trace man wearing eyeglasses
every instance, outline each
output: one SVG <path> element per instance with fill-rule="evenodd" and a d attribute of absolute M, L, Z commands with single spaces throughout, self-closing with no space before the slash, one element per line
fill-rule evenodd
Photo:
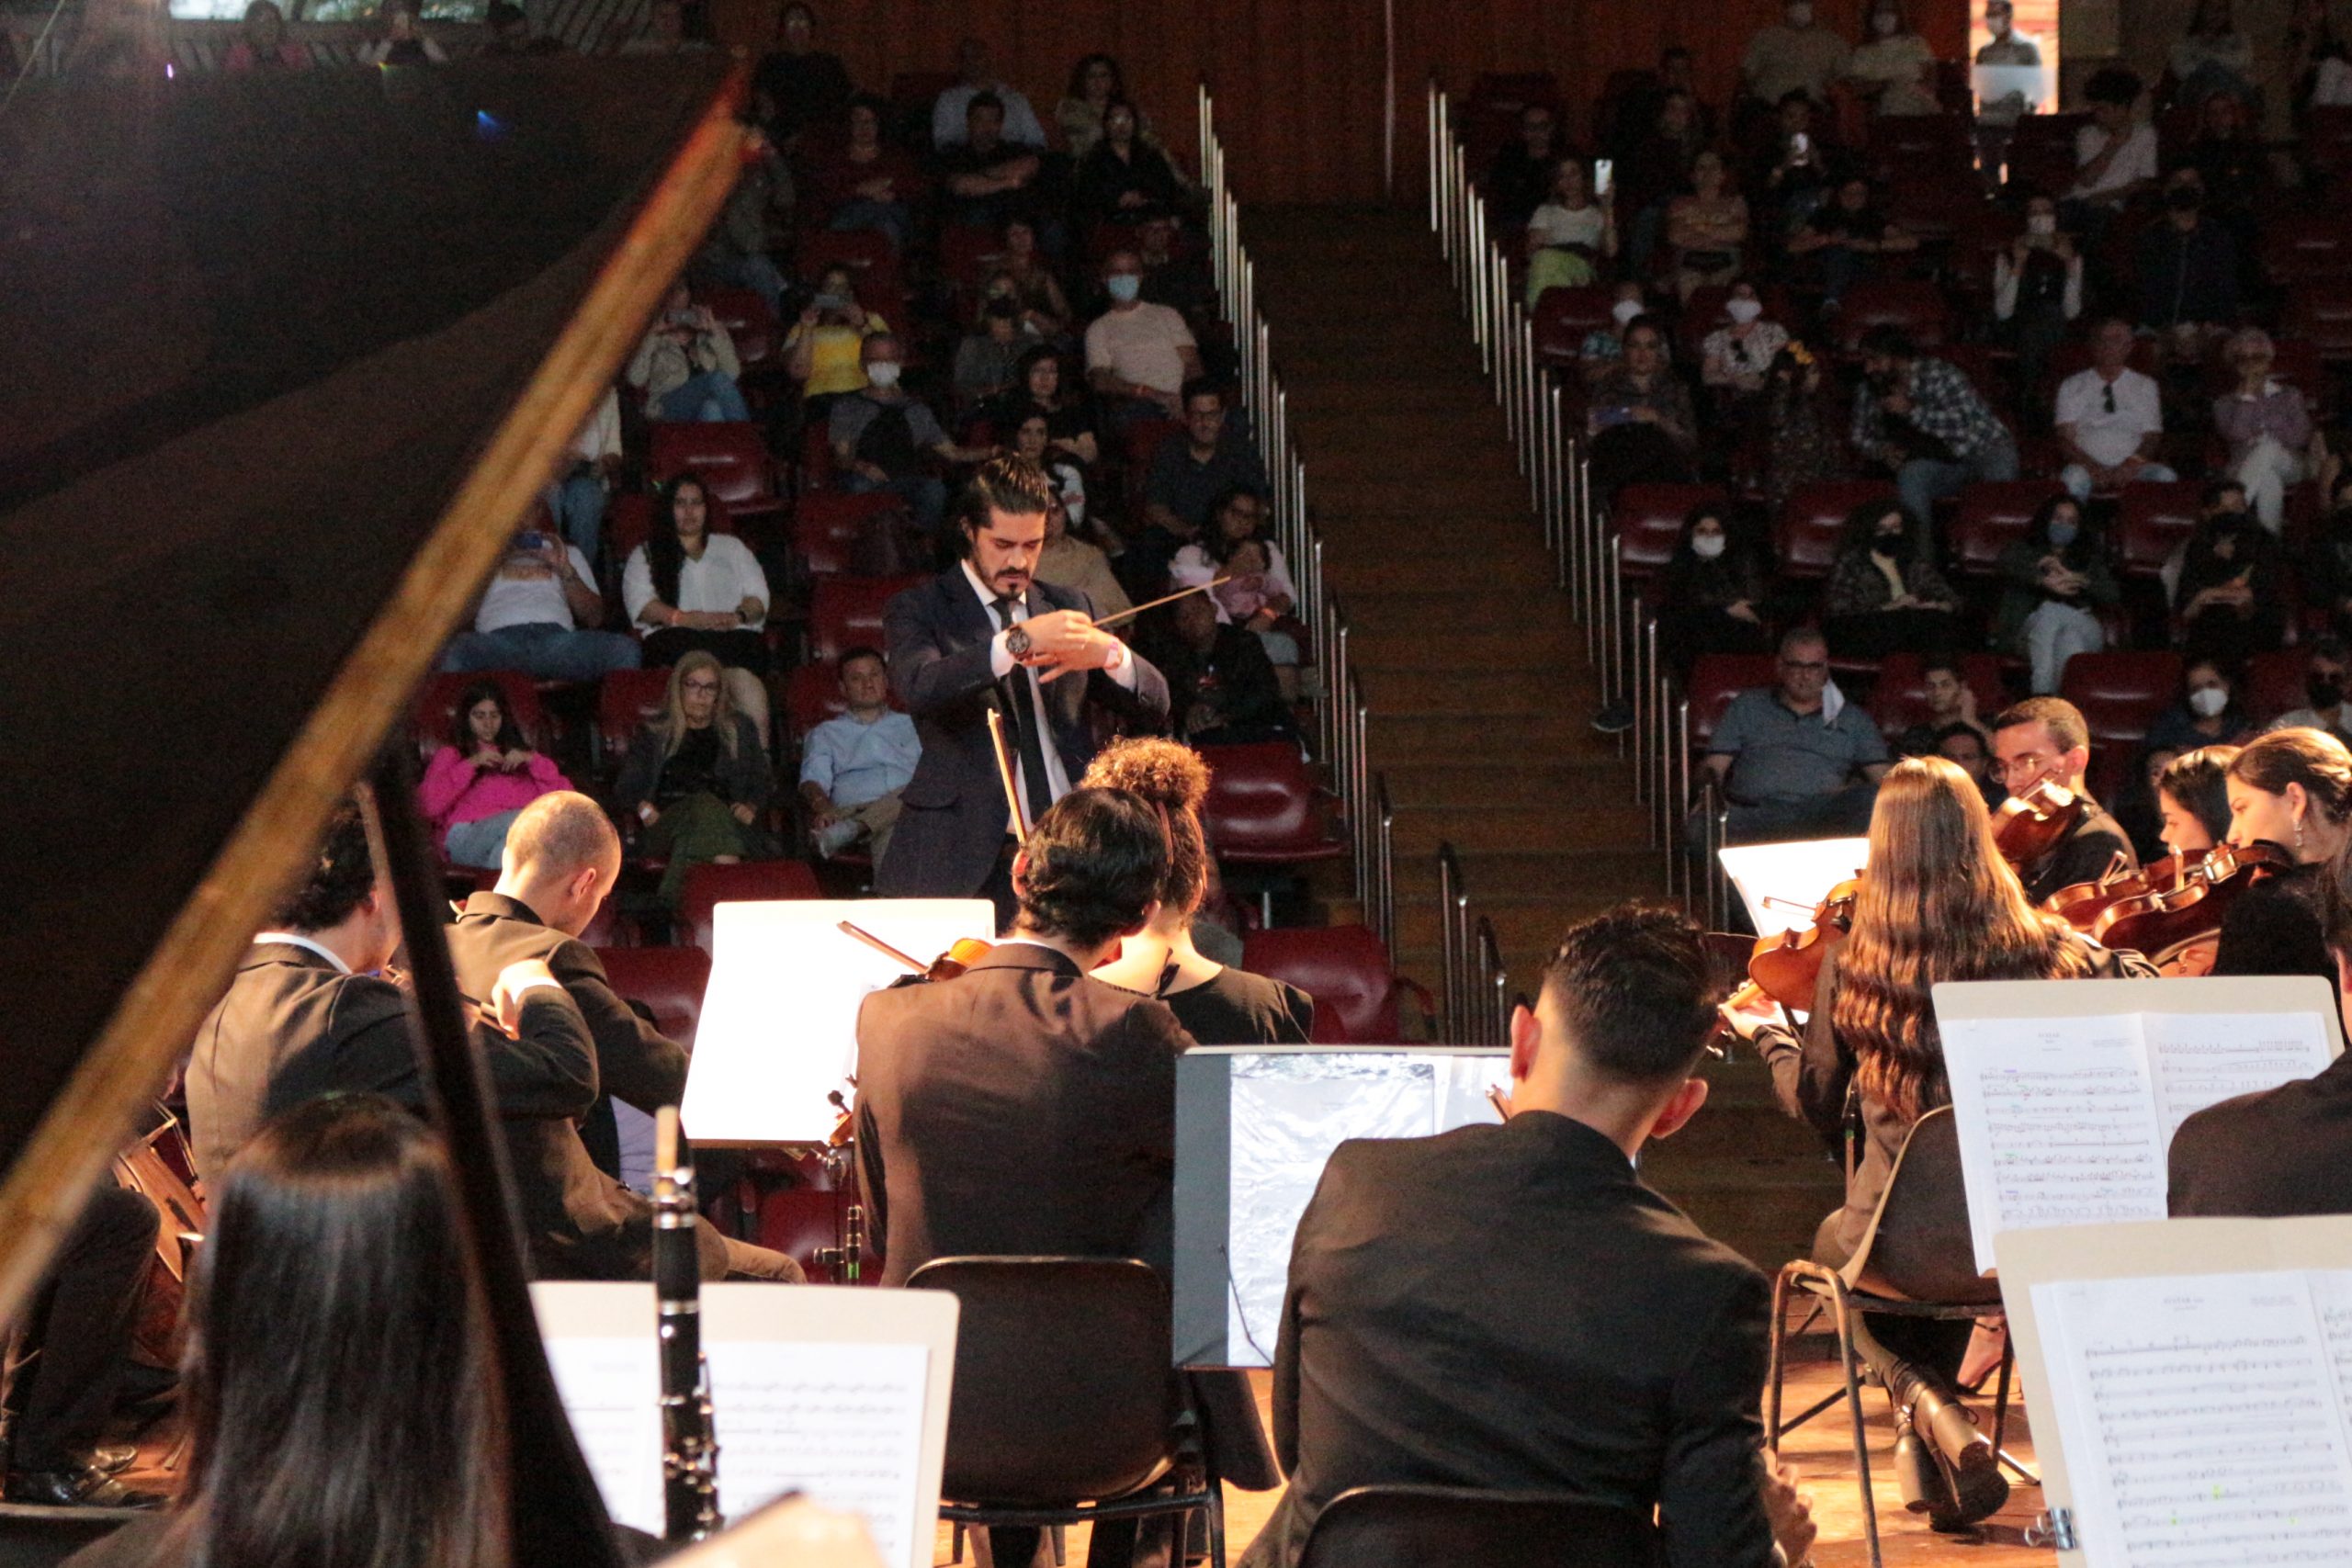
<path fill-rule="evenodd" d="M 1730 804 L 1725 843 L 1736 844 L 1860 834 L 1867 830 L 1877 787 L 1889 764 L 1889 753 L 1876 722 L 1829 686 L 1826 645 L 1818 630 L 1800 629 L 1789 633 L 1780 644 L 1776 685 L 1742 692 L 1728 706 L 1709 741 L 1706 763 Z M 1694 845 L 1702 840 L 1704 826 L 1695 816 L 1690 827 Z"/>
<path fill-rule="evenodd" d="M 2093 365 L 2067 378 L 2059 387 L 2055 400 L 2054 430 L 2067 461 L 2061 479 L 2078 502 L 2086 501 L 2095 491 L 2109 491 L 2131 482 L 2171 482 L 2177 477 L 2173 470 L 2153 460 L 2164 436 L 2159 390 L 2154 378 L 2129 367 L 2136 335 L 2128 322 L 2111 318 L 2100 323 L 2093 337 Z"/>

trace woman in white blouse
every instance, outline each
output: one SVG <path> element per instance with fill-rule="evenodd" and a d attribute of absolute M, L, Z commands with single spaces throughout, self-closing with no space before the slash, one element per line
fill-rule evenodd
<path fill-rule="evenodd" d="M 644 663 L 650 667 L 672 665 L 689 651 L 709 651 L 725 664 L 729 693 L 738 710 L 752 719 L 763 745 L 769 738 L 769 704 L 763 679 L 772 660 L 763 629 L 770 599 L 769 584 L 757 559 L 741 539 L 711 529 L 713 505 L 704 482 L 689 473 L 672 481 L 657 507 L 648 540 L 632 551 L 624 568 L 622 592 L 630 624 L 643 641 Z"/>
<path fill-rule="evenodd" d="M 1547 288 L 1584 287 L 1597 281 L 1602 262 L 1616 255 L 1618 244 L 1611 205 L 1594 197 L 1587 166 L 1580 157 L 1567 157 L 1556 164 L 1550 197 L 1531 216 L 1526 235 L 1529 257 L 1527 303 L 1531 309 Z"/>
<path fill-rule="evenodd" d="M 1202 538 L 1180 550 L 1170 561 L 1170 573 L 1173 586 L 1183 588 L 1227 579 L 1207 592 L 1216 605 L 1219 623 L 1241 625 L 1258 636 L 1274 667 L 1284 701 L 1296 701 L 1301 650 L 1295 638 L 1276 625 L 1295 608 L 1295 592 L 1280 547 L 1261 534 L 1268 515 L 1266 502 L 1248 488 L 1233 487 L 1212 504 L 1209 525 Z"/>

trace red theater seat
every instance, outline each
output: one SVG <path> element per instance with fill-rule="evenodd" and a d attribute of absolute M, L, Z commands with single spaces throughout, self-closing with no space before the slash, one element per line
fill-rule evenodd
<path fill-rule="evenodd" d="M 1775 685 L 1777 679 L 1777 658 L 1772 655 L 1720 654 L 1702 656 L 1693 665 L 1686 694 L 1690 705 L 1690 736 L 1694 750 L 1702 753 L 1732 700 L 1742 691 Z"/>
<path fill-rule="evenodd" d="M 1314 998 L 1316 1008 L 1312 1037 L 1317 1043 L 1394 1043 L 1402 1037 L 1399 990 L 1414 992 L 1425 1015 L 1434 1013 L 1434 1002 L 1424 987 L 1396 975 L 1390 954 L 1376 934 L 1361 925 L 1323 928 L 1284 928 L 1254 931 L 1245 934 L 1241 968 L 1295 985 Z"/>
<path fill-rule="evenodd" d="M 883 615 L 888 601 L 901 592 L 929 581 L 927 575 L 870 579 L 838 577 L 819 578 L 812 588 L 808 633 L 813 659 L 830 661 L 837 660 L 846 648 L 860 646 L 884 647 Z"/>
<path fill-rule="evenodd" d="M 757 423 L 730 422 L 662 422 L 650 425 L 650 467 L 656 479 L 664 483 L 681 474 L 691 473 L 704 481 L 711 492 L 739 521 L 772 515 L 785 509 L 780 477 Z"/>
<path fill-rule="evenodd" d="M 1989 579 L 1996 576 L 1999 555 L 2007 546 L 2024 537 L 2040 509 L 2054 497 L 2064 494 L 2064 487 L 2052 479 L 1973 483 L 1961 491 L 1951 529 L 1951 541 L 1956 570 L 1964 578 Z"/>
<path fill-rule="evenodd" d="M 2267 725 L 2284 713 L 2309 705 L 2304 687 L 2304 672 L 2309 655 L 2305 649 L 2290 648 L 2256 653 L 2248 661 L 2241 691 L 2242 700 L 2256 724 Z"/>
<path fill-rule="evenodd" d="M 542 705 L 533 677 L 522 671 L 501 671 L 466 673 L 437 673 L 427 678 L 412 712 L 421 742 L 435 750 L 454 732 L 457 703 L 467 688 L 484 680 L 496 682 L 505 699 L 508 710 L 526 740 L 535 750 L 547 750 L 554 739 L 555 729 Z"/>
<path fill-rule="evenodd" d="M 1931 282 L 1905 278 L 1873 278 L 1855 283 L 1843 296 L 1836 327 L 1836 346 L 1848 355 L 1857 354 L 1862 335 L 1873 326 L 1891 325 L 1902 328 L 1922 350 L 1932 351 L 1941 345 L 1947 334 L 1947 308 L 1939 289 Z"/>
<path fill-rule="evenodd" d="M 714 909 L 721 902 L 821 899 L 822 894 L 811 866 L 797 861 L 755 861 L 734 863 L 707 863 L 695 866 L 686 874 L 681 896 L 679 917 L 681 929 L 694 945 L 707 952 L 713 952 Z"/>
<path fill-rule="evenodd" d="M 1532 318 L 1538 357 L 1548 367 L 1560 368 L 1575 367 L 1580 360 L 1582 344 L 1589 333 L 1613 325 L 1611 290 L 1599 286 L 1547 288 L 1537 299 Z"/>
<path fill-rule="evenodd" d="M 1671 559 L 1686 516 L 1702 505 L 1728 506 L 1728 496 L 1712 486 L 1676 484 L 1634 484 L 1621 489 L 1611 505 L 1611 518 L 1619 542 L 1623 576 L 1633 580 L 1646 579 L 1661 571 Z"/>
<path fill-rule="evenodd" d="M 614 991 L 625 1001 L 639 1001 L 650 1008 L 663 1035 L 684 1046 L 692 1047 L 711 967 L 711 956 L 702 947 L 598 947 L 595 951 Z"/>
<path fill-rule="evenodd" d="M 707 308 L 727 331 L 745 371 L 758 370 L 775 359 L 782 340 L 776 319 L 763 297 L 751 289 L 718 286 L 704 286 L 694 288 L 695 300 Z"/>
<path fill-rule="evenodd" d="M 595 752 L 600 768 L 616 768 L 639 728 L 663 713 L 670 673 L 666 667 L 609 672 L 599 685 L 594 730 Z"/>
<path fill-rule="evenodd" d="M 2283 324 L 2290 334 L 2311 341 L 2323 361 L 2352 360 L 2352 278 L 2338 277 L 2307 283 L 2290 293 Z"/>
<path fill-rule="evenodd" d="M 1834 481 L 1801 486 L 1790 494 L 1775 525 L 1775 546 L 1781 574 L 1795 581 L 1826 577 L 1849 514 L 1864 504 L 1898 500 L 1893 486 L 1878 481 Z"/>
<path fill-rule="evenodd" d="M 2113 747 L 2137 747 L 2154 718 L 2177 698 L 2183 663 L 2179 655 L 2168 650 L 2133 650 L 2075 654 L 2065 666 L 2059 694 L 2081 711 L 2094 744 Z"/>
<path fill-rule="evenodd" d="M 888 491 L 854 495 L 826 491 L 808 491 L 796 502 L 793 527 L 795 547 L 814 576 L 840 575 L 851 571 L 859 541 L 882 515 L 905 509 L 904 501 Z"/>
<path fill-rule="evenodd" d="M 2193 480 L 2166 483 L 2135 483 L 2124 485 L 2119 492 L 2116 547 L 2120 570 L 2127 576 L 2154 578 L 2198 525 L 2202 488 Z"/>
<path fill-rule="evenodd" d="M 1210 790 L 1201 816 L 1210 848 L 1221 862 L 1238 864 L 1283 865 L 1338 857 L 1350 848 L 1335 832 L 1323 793 L 1317 788 L 1294 743 L 1279 741 L 1258 744 L 1201 747 L 1200 753 L 1211 771 Z"/>

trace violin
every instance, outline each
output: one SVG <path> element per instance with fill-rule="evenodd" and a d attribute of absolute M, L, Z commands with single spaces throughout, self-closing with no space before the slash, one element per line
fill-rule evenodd
<path fill-rule="evenodd" d="M 2186 872 L 2208 852 L 2199 851 L 2186 855 L 2168 856 L 2143 868 L 2131 868 L 2120 851 L 2105 874 L 2097 880 L 2064 886 L 2043 902 L 2042 908 L 2065 919 L 2075 930 L 2089 934 L 2099 918 L 2116 903 L 2180 886 Z"/>
<path fill-rule="evenodd" d="M 2245 846 L 2219 845 L 2207 852 L 2196 864 L 2178 869 L 2176 885 L 2118 902 L 2102 913 L 2090 930 L 2094 939 L 2109 947 L 2132 948 L 2160 964 L 2180 949 L 2218 935 L 2228 910 L 2245 892 L 2295 863 L 2289 852 L 2267 841 Z"/>
<path fill-rule="evenodd" d="M 839 930 L 903 965 L 910 972 L 907 980 L 899 983 L 935 983 L 956 979 L 993 951 L 994 944 L 978 939 L 958 938 L 948 950 L 926 964 L 846 919 L 838 922 Z M 837 1120 L 827 1139 L 828 1148 L 844 1148 L 854 1140 L 854 1109 L 838 1089 L 830 1091 L 827 1099 L 837 1110 Z M 856 1080 L 852 1077 L 849 1085 L 854 1089 Z"/>
<path fill-rule="evenodd" d="M 2091 808 L 2089 798 L 2046 777 L 2003 803 L 1994 814 L 1993 827 L 1996 843 L 2002 857 L 2013 867 L 2022 870 L 2055 848 L 2077 829 Z"/>
<path fill-rule="evenodd" d="M 1822 963 L 1850 930 L 1862 876 L 1859 874 L 1834 886 L 1815 908 L 1809 924 L 1757 940 L 1747 966 L 1748 980 L 1724 1005 L 1736 1012 L 1768 998 L 1784 1009 L 1800 1012 L 1813 1009 Z"/>

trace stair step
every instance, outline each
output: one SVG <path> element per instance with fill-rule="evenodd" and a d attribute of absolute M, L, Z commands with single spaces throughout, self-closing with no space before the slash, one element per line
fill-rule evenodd
<path fill-rule="evenodd" d="M 1369 722 L 1369 747 L 1376 766 L 1385 767 L 1420 761 L 1452 761 L 1465 754 L 1478 754 L 1501 740 L 1524 755 L 1547 760 L 1577 749 L 1595 739 L 1585 716 L 1560 709 L 1527 712 L 1505 732 L 1491 719 L 1448 711 L 1398 712 L 1375 705 Z"/>
<path fill-rule="evenodd" d="M 1623 764 L 1612 755 L 1598 751 L 1583 756 L 1529 757 L 1515 737 L 1496 736 L 1484 746 L 1441 759 L 1388 759 L 1374 749 L 1374 763 L 1387 782 L 1392 803 L 1401 809 L 1529 807 L 1550 810 L 1572 804 L 1584 812 L 1611 811 L 1606 793 L 1621 783 Z M 1608 835 L 1595 832 L 1594 840 L 1606 843 Z"/>
<path fill-rule="evenodd" d="M 1447 833 L 1456 851 L 1464 884 L 1476 908 L 1554 902 L 1600 883 L 1611 886 L 1645 885 L 1662 874 L 1663 850 L 1645 847 L 1646 823 L 1639 813 L 1614 807 L 1597 807 L 1589 813 L 1589 823 L 1596 830 L 1583 842 L 1536 848 L 1507 843 L 1470 842 Z M 1398 849 L 1394 880 L 1398 897 L 1435 897 L 1439 884 L 1436 854 L 1408 854 Z M 1521 808 L 1498 807 L 1489 811 L 1514 811 Z"/>
<path fill-rule="evenodd" d="M 1615 852 L 1635 865 L 1645 855 L 1655 862 L 1654 874 L 1663 875 L 1663 847 L 1649 846 L 1645 815 L 1631 802 L 1629 790 L 1620 798 L 1544 805 L 1494 805 L 1479 807 L 1396 807 L 1393 832 L 1399 877 L 1403 878 L 1408 857 L 1434 853 L 1441 842 L 1451 841 L 1460 852 Z"/>
<path fill-rule="evenodd" d="M 1503 670 L 1438 670 L 1421 669 L 1385 669 L 1363 673 L 1364 692 L 1375 712 L 1472 715 L 1515 721 L 1532 713 L 1555 711 L 1560 706 L 1563 682 L 1558 675 L 1532 671 Z M 1590 719 L 1589 708 L 1576 716 L 1581 722 Z"/>

